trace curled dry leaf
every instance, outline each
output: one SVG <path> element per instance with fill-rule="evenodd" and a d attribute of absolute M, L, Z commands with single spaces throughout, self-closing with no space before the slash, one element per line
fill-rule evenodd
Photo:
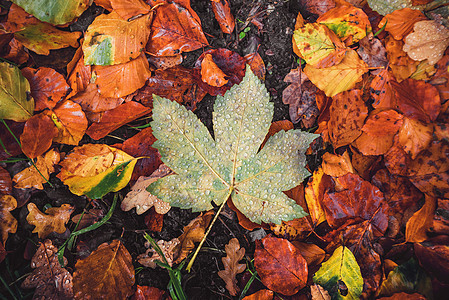
<path fill-rule="evenodd" d="M 243 272 L 246 268 L 246 264 L 240 264 L 239 261 L 244 258 L 245 252 L 245 248 L 241 248 L 237 238 L 232 238 L 229 242 L 225 247 L 225 249 L 227 256 L 222 258 L 222 261 L 224 266 L 224 270 L 218 271 L 219 277 L 223 279 L 226 284 L 226 288 L 229 292 L 231 296 L 236 296 L 239 290 L 237 284 L 236 275 Z"/>
<path fill-rule="evenodd" d="M 6 241 L 8 238 L 8 233 L 15 233 L 17 229 L 18 223 L 14 216 L 9 212 L 13 210 L 17 207 L 17 202 L 15 198 L 9 195 L 0 195 L 0 220 L 1 218 L 0 230 L 1 236 L 0 234 L 2 244 L 5 245 Z"/>
<path fill-rule="evenodd" d="M 444 52 L 449 45 L 449 30 L 444 26 L 433 20 L 423 20 L 425 21 L 420 21 L 414 24 L 414 32 L 405 37 L 405 43 L 403 49 L 414 61 L 421 61 L 427 58 L 430 64 L 436 64 L 443 56 Z"/>
<path fill-rule="evenodd" d="M 134 268 L 132 262 L 132 258 L 128 251 L 124 246 L 120 240 L 114 240 L 111 242 L 102 244 L 85 259 L 78 260 L 75 266 L 75 271 L 73 275 L 73 290 L 76 298 L 80 298 L 101 299 L 107 295 L 108 299 L 117 300 L 125 299 L 133 294 L 133 287 L 135 280 Z"/>
<path fill-rule="evenodd" d="M 425 203 L 422 208 L 413 215 L 408 221 L 406 225 L 406 230 L 405 234 L 406 242 L 410 242 L 417 243 L 427 240 L 427 232 L 433 224 L 433 219 L 434 213 L 436 206 L 436 198 L 426 195 L 425 199 Z"/>
<path fill-rule="evenodd" d="M 168 264 L 172 266 L 175 258 L 178 253 L 175 250 L 180 243 L 179 238 L 175 238 L 169 241 L 160 240 L 156 243 L 162 251 Z M 156 250 L 152 247 L 150 243 L 146 242 L 145 245 L 148 249 L 144 254 L 140 254 L 137 258 L 139 263 L 146 267 L 152 268 L 156 268 L 157 264 L 154 262 L 157 260 L 161 262 L 164 262 L 163 258 L 158 254 Z"/>
<path fill-rule="evenodd" d="M 13 178 L 13 182 L 16 182 L 15 188 L 30 188 L 43 189 L 43 183 L 47 182 L 50 174 L 54 172 L 54 166 L 59 162 L 60 158 L 60 153 L 51 148 L 44 156 L 37 157 L 35 164 L 36 167 L 32 166 L 29 167 L 17 174 Z"/>
<path fill-rule="evenodd" d="M 57 300 L 62 299 L 73 299 L 72 275 L 64 268 L 60 264 L 58 260 L 58 248 L 54 246 L 50 240 L 45 240 L 40 246 L 31 260 L 31 267 L 33 268 L 33 272 L 29 275 L 27 277 L 22 284 L 21 287 L 27 289 L 36 288 L 33 299 L 53 299 Z M 64 265 L 67 265 L 67 259 L 63 256 Z"/>
<path fill-rule="evenodd" d="M 201 77 L 202 81 L 212 86 L 217 87 L 221 87 L 229 82 L 228 81 L 225 77 L 227 77 L 227 76 L 215 63 L 211 54 L 207 53 L 204 57 L 201 63 Z"/>
<path fill-rule="evenodd" d="M 256 249 L 254 254 L 255 262 L 255 267 L 261 278 L 262 283 L 270 289 L 274 291 L 288 296 L 293 295 L 306 286 L 308 273 L 307 264 L 297 248 L 287 240 L 268 236 L 256 242 Z"/>
<path fill-rule="evenodd" d="M 158 214 L 164 214 L 168 212 L 171 208 L 169 204 L 161 200 L 154 196 L 146 190 L 146 187 L 160 178 L 164 177 L 173 173 L 165 164 L 161 164 L 157 170 L 147 177 L 141 176 L 136 182 L 133 186 L 130 191 L 123 200 L 121 206 L 121 210 L 128 211 L 135 207 L 136 209 L 136 213 L 140 215 L 145 212 L 153 206 Z"/>
<path fill-rule="evenodd" d="M 50 233 L 55 232 L 61 234 L 65 232 L 66 230 L 65 224 L 70 220 L 70 214 L 74 211 L 74 207 L 68 204 L 64 204 L 59 207 L 54 207 L 48 208 L 43 214 L 34 203 L 29 203 L 27 206 L 29 213 L 26 218 L 28 223 L 35 226 L 33 233 L 37 232 L 40 239 L 47 237 Z"/>

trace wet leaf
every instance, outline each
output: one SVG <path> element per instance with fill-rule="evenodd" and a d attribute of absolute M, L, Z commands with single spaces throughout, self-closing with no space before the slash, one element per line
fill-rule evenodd
<path fill-rule="evenodd" d="M 319 265 L 325 258 L 326 253 L 321 248 L 314 244 L 304 243 L 305 242 L 292 241 L 292 243 L 300 252 L 306 261 L 308 267 L 311 267 Z"/>
<path fill-rule="evenodd" d="M 0 194 L 11 194 L 12 190 L 12 181 L 9 172 L 2 167 L 0 167 Z"/>
<path fill-rule="evenodd" d="M 58 248 L 53 245 L 51 240 L 45 240 L 39 247 L 31 260 L 31 266 L 34 270 L 24 281 L 20 287 L 30 289 L 35 288 L 33 299 L 53 299 L 57 300 L 61 299 L 69 299 L 73 298 L 72 281 L 72 275 L 64 268 L 60 264 L 58 260 Z M 67 264 L 67 259 L 63 257 L 64 264 Z"/>
<path fill-rule="evenodd" d="M 315 170 L 311 179 L 308 183 L 305 189 L 305 197 L 310 215 L 312 220 L 312 224 L 318 225 L 326 220 L 325 214 L 321 204 L 322 199 L 326 190 L 330 188 L 331 184 L 330 177 L 324 173 L 322 167 Z"/>
<path fill-rule="evenodd" d="M 200 20 L 196 14 L 190 9 L 190 1 L 184 1 L 183 4 L 187 4 L 187 7 L 183 7 L 180 3 L 170 2 L 157 7 L 154 19 L 151 26 L 151 35 L 148 43 L 145 48 L 150 54 L 158 56 L 171 56 L 186 52 L 195 50 L 208 45 L 208 42 L 202 30 Z"/>
<path fill-rule="evenodd" d="M 420 21 L 414 24 L 414 32 L 405 37 L 405 43 L 403 49 L 414 61 L 421 61 L 427 58 L 430 64 L 434 64 L 443 57 L 444 52 L 449 45 L 449 30 L 444 26 L 433 20 L 423 20 L 425 21 Z"/>
<path fill-rule="evenodd" d="M 2 245 L 5 245 L 9 233 L 16 233 L 18 224 L 18 223 L 14 216 L 9 212 L 17 208 L 17 203 L 16 199 L 12 196 L 8 195 L 0 195 L 0 218 L 2 221 L 0 226 L 1 238 Z"/>
<path fill-rule="evenodd" d="M 82 47 L 79 47 L 76 51 L 72 59 L 67 65 L 67 82 L 72 90 L 67 97 L 69 99 L 73 96 L 80 92 L 84 91 L 90 83 L 91 75 L 91 65 L 85 65 L 84 61 L 84 57 Z"/>
<path fill-rule="evenodd" d="M 141 176 L 136 182 L 123 200 L 121 206 L 121 210 L 128 211 L 135 207 L 136 209 L 136 213 L 140 215 L 145 212 L 149 209 L 154 205 L 155 209 L 158 214 L 163 214 L 167 213 L 171 209 L 170 205 L 166 202 L 160 200 L 147 191 L 146 192 L 146 187 L 153 182 L 165 176 L 172 174 L 171 170 L 163 164 L 157 170 L 147 177 Z"/>
<path fill-rule="evenodd" d="M 152 13 L 145 15 L 129 22 L 123 19 L 114 11 L 107 15 L 103 14 L 97 17 L 87 29 L 82 47 L 84 55 L 84 61 L 86 65 L 99 65 L 103 66 L 120 64 L 128 62 L 140 56 L 148 40 L 150 33 L 150 26 L 153 15 Z"/>
<path fill-rule="evenodd" d="M 222 97 L 217 97 L 214 108 L 215 142 L 211 137 L 206 127 L 190 112 L 175 102 L 155 96 L 154 101 L 152 129 L 154 136 L 158 139 L 153 145 L 161 154 L 161 160 L 177 174 L 160 179 L 148 187 L 148 191 L 163 201 L 169 202 L 171 206 L 190 208 L 194 211 L 202 211 L 212 209 L 211 201 L 218 205 L 228 200 L 226 195 L 231 195 L 234 205 L 254 223 L 269 222 L 278 223 L 305 216 L 303 209 L 282 192 L 298 185 L 309 173 L 300 166 L 305 164 L 304 150 L 316 136 L 299 130 L 281 131 L 269 139 L 262 150 L 258 153 L 259 147 L 268 131 L 273 113 L 273 108 L 265 88 L 247 67 L 247 74 L 240 85 L 236 85 Z M 276 188 L 272 189 L 274 183 Z"/>
<path fill-rule="evenodd" d="M 24 126 L 24 130 L 20 137 L 20 141 L 22 146 L 22 152 L 30 158 L 35 158 L 43 154 L 51 147 L 52 143 L 54 137 L 58 136 L 58 130 L 54 123 L 48 115 L 42 114 L 38 114 L 28 119 Z"/>
<path fill-rule="evenodd" d="M 350 91 L 339 94 L 333 97 L 332 103 L 329 109 L 330 117 L 328 125 L 330 138 L 335 149 L 336 148 L 350 144 L 360 136 L 362 132 L 361 129 L 363 125 L 364 121 L 368 114 L 368 110 L 362 98 L 362 92 L 359 90 L 350 90 Z"/>
<path fill-rule="evenodd" d="M 37 69 L 27 68 L 21 70 L 23 75 L 26 77 L 30 84 L 31 94 L 35 101 L 35 110 L 38 111 L 47 108 L 51 109 L 69 93 L 69 87 L 64 78 L 61 74 L 50 68 L 41 67 Z"/>
<path fill-rule="evenodd" d="M 30 188 L 43 189 L 43 183 L 46 183 L 49 178 L 50 174 L 54 172 L 54 166 L 59 162 L 60 158 L 60 154 L 55 150 L 51 149 L 45 155 L 37 157 L 35 165 L 37 167 L 31 166 L 16 174 L 13 178 L 13 182 L 15 182 L 15 188 Z"/>
<path fill-rule="evenodd" d="M 175 263 L 179 263 L 183 260 L 192 252 L 195 247 L 195 243 L 200 242 L 203 238 L 208 227 L 213 217 L 214 211 L 209 211 L 205 213 L 201 213 L 198 217 L 191 221 L 188 225 L 183 228 L 183 234 L 179 237 L 180 243 L 175 251 L 178 253 Z"/>
<path fill-rule="evenodd" d="M 368 0 L 369 7 L 373 10 L 377 12 L 382 15 L 386 15 L 403 8 L 406 7 L 417 9 L 420 7 L 413 7 L 412 1 L 410 0 L 396 0 L 398 1 L 390 0 Z"/>
<path fill-rule="evenodd" d="M 34 100 L 29 96 L 30 90 L 30 85 L 24 76 L 23 76 L 18 68 L 6 62 L 0 62 L 0 103 L 1 107 L 0 112 L 0 118 L 5 119 L 13 120 L 17 122 L 24 122 L 32 116 L 34 109 Z"/>
<path fill-rule="evenodd" d="M 137 289 L 131 299 L 134 300 L 145 300 L 149 299 L 156 300 L 161 300 L 165 299 L 164 294 L 165 296 L 166 292 L 157 288 L 153 287 L 145 286 L 141 286 L 137 285 Z"/>
<path fill-rule="evenodd" d="M 66 231 L 66 226 L 65 226 L 70 219 L 70 214 L 74 211 L 74 207 L 68 204 L 63 204 L 59 207 L 51 207 L 46 210 L 45 213 L 41 212 L 34 203 L 29 203 L 27 206 L 29 213 L 26 218 L 28 223 L 35 226 L 33 233 L 38 233 L 39 238 L 44 239 L 50 234 L 54 232 L 61 234 Z"/>
<path fill-rule="evenodd" d="M 151 75 L 148 62 L 143 52 L 139 57 L 128 62 L 121 64 L 109 66 L 94 66 L 92 70 L 96 77 L 95 84 L 96 84 L 100 94 L 104 97 L 119 98 L 130 94 L 143 87 L 146 81 Z"/>
<path fill-rule="evenodd" d="M 304 69 L 304 71 L 312 83 L 313 83 L 320 89 L 325 92 L 326 96 L 331 97 L 337 94 L 350 89 L 354 87 L 357 82 L 361 80 L 361 76 L 368 71 L 366 63 L 360 59 L 356 52 L 350 49 L 345 55 L 343 59 L 339 64 L 326 68 L 315 68 L 308 64 Z"/>
<path fill-rule="evenodd" d="M 134 101 L 130 101 L 121 105 L 114 109 L 105 112 L 101 119 L 99 123 L 94 123 L 88 128 L 86 132 L 89 136 L 95 140 L 99 140 L 120 127 L 145 115 L 151 112 L 150 108 L 146 107 L 139 103 Z"/>
<path fill-rule="evenodd" d="M 151 245 L 150 243 L 146 242 L 145 245 L 148 249 L 144 254 L 140 254 L 137 258 L 139 263 L 146 267 L 153 268 L 153 269 L 157 267 L 156 261 L 165 262 L 164 260 Z M 169 241 L 161 240 L 157 241 L 157 244 L 162 251 L 169 266 L 173 266 L 173 262 L 177 254 L 175 250 L 180 243 L 179 238 L 175 238 Z"/>
<path fill-rule="evenodd" d="M 403 147 L 404 151 L 409 154 L 412 159 L 415 159 L 419 152 L 427 148 L 432 139 L 433 133 L 433 124 L 426 124 L 416 120 L 405 117 L 403 119 L 403 123 L 399 131 L 399 142 Z"/>
<path fill-rule="evenodd" d="M 94 113 L 98 113 L 107 111 L 112 110 L 120 106 L 125 100 L 124 98 L 104 97 L 100 94 L 96 85 L 91 83 L 86 86 L 85 90 L 80 92 L 75 96 L 70 98 L 70 100 L 80 105 L 82 109 L 86 114 L 90 112 Z"/>
<path fill-rule="evenodd" d="M 358 265 L 352 252 L 346 247 L 340 245 L 328 260 L 322 264 L 321 268 L 315 274 L 313 278 L 314 282 L 320 285 L 329 292 L 334 299 L 358 299 L 362 293 L 363 285 L 363 279 Z M 342 285 L 347 289 L 343 293 Z"/>
<path fill-rule="evenodd" d="M 406 227 L 406 232 L 405 234 L 406 242 L 412 242 L 416 243 L 425 241 L 428 238 L 426 233 L 432 225 L 433 221 L 433 217 L 436 206 L 436 199 L 432 197 L 426 195 L 425 202 L 422 208 L 413 215 L 408 221 Z"/>
<path fill-rule="evenodd" d="M 214 13 L 215 17 L 219 24 L 220 28 L 221 29 L 223 33 L 231 34 L 233 32 L 235 25 L 235 21 L 234 17 L 231 12 L 230 6 L 228 0 L 211 0 L 212 9 Z"/>
<path fill-rule="evenodd" d="M 323 159 L 322 166 L 324 173 L 332 177 L 337 177 L 345 175 L 348 173 L 356 173 L 352 165 L 350 156 L 348 151 L 345 151 L 342 156 L 332 154 L 327 152 L 323 155 Z"/>
<path fill-rule="evenodd" d="M 86 259 L 78 260 L 75 266 L 75 271 L 73 275 L 73 289 L 75 298 L 85 298 L 100 299 L 107 295 L 108 299 L 125 299 L 133 294 L 132 286 L 135 282 L 134 268 L 132 264 L 132 258 L 128 251 L 124 246 L 120 240 L 114 240 L 110 243 L 103 243 L 93 252 Z"/>
<path fill-rule="evenodd" d="M 386 25 L 385 30 L 389 32 L 396 40 L 401 40 L 413 31 L 413 27 L 416 22 L 421 21 L 427 19 L 423 13 L 418 10 L 416 10 L 409 8 L 402 8 L 394 11 L 383 18 L 378 25 L 379 29 Z"/>
<path fill-rule="evenodd" d="M 261 80 L 265 80 L 266 68 L 264 62 L 262 58 L 258 52 L 253 52 L 255 53 L 251 53 L 244 56 L 246 63 L 250 65 L 251 69 L 256 76 Z"/>
<path fill-rule="evenodd" d="M 201 75 L 202 81 L 212 86 L 216 87 L 220 87 L 228 83 L 228 80 L 224 77 L 226 77 L 226 75 L 214 62 L 211 54 L 206 54 L 203 59 L 201 63 Z"/>
<path fill-rule="evenodd" d="M 287 240 L 268 236 L 256 242 L 256 249 L 254 254 L 255 260 L 254 264 L 263 284 L 275 292 L 281 293 L 288 296 L 293 295 L 306 286 L 308 273 L 307 264 L 297 248 Z"/>
<path fill-rule="evenodd" d="M 244 296 L 243 300 L 273 300 L 274 294 L 274 292 L 270 290 L 264 289 L 245 297 Z"/>
<path fill-rule="evenodd" d="M 89 0 L 76 0 L 72 1 L 58 0 L 37 0 L 33 1 L 21 0 L 13 0 L 14 3 L 22 7 L 26 11 L 42 21 L 57 25 L 65 24 L 70 22 L 81 15 L 89 6 Z"/>
<path fill-rule="evenodd" d="M 109 0 L 113 11 L 117 13 L 124 20 L 128 20 L 133 17 L 146 14 L 150 11 L 151 7 L 142 0 Z"/>
<path fill-rule="evenodd" d="M 241 248 L 239 243 L 237 239 L 233 238 L 225 245 L 226 257 L 223 257 L 222 260 L 224 266 L 224 270 L 217 271 L 218 276 L 224 280 L 226 284 L 226 288 L 229 292 L 231 296 L 236 296 L 239 290 L 237 286 L 237 282 L 236 275 L 243 272 L 246 268 L 246 264 L 240 264 L 239 261 L 242 260 L 245 254 L 245 248 Z"/>

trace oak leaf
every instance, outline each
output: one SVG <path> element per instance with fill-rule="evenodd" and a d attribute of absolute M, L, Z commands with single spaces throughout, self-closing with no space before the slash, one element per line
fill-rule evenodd
<path fill-rule="evenodd" d="M 239 264 L 239 261 L 244 258 L 245 252 L 245 248 L 241 248 L 239 243 L 237 239 L 233 237 L 225 247 L 225 249 L 227 256 L 222 258 L 222 261 L 224 266 L 224 270 L 217 271 L 218 276 L 224 280 L 226 284 L 226 288 L 229 292 L 231 296 L 236 296 L 239 290 L 237 284 L 236 275 L 242 272 L 246 269 L 246 264 Z"/>
<path fill-rule="evenodd" d="M 266 135 L 270 126 L 273 112 L 273 104 L 269 102 L 269 97 L 265 88 L 248 67 L 246 76 L 240 85 L 235 85 L 222 97 L 218 96 L 214 106 L 214 115 L 215 141 L 210 135 L 207 129 L 192 112 L 167 99 L 154 96 L 154 102 L 152 127 L 154 136 L 158 139 L 153 145 L 161 154 L 161 160 L 177 174 L 160 179 L 148 187 L 149 192 L 173 206 L 200 211 L 212 209 L 211 201 L 218 205 L 223 204 L 230 195 L 235 206 L 254 223 L 271 222 L 279 224 L 282 220 L 286 221 L 304 216 L 306 212 L 294 201 L 281 192 L 290 189 L 298 185 L 309 173 L 302 167 L 305 163 L 304 150 L 316 136 L 299 130 L 281 131 L 270 138 L 259 153 L 259 147 Z"/>
<path fill-rule="evenodd" d="M 166 202 L 160 200 L 156 197 L 150 194 L 146 189 L 148 185 L 165 176 L 172 174 L 171 170 L 163 164 L 157 170 L 147 177 L 141 176 L 132 187 L 131 190 L 122 201 L 121 208 L 124 211 L 128 211 L 135 207 L 136 209 L 136 213 L 140 215 L 145 212 L 149 209 L 154 205 L 155 209 L 158 214 L 163 214 L 167 213 L 171 209 L 170 205 Z"/>
<path fill-rule="evenodd" d="M 31 267 L 33 268 L 33 272 L 25 279 L 20 287 L 28 289 L 35 288 L 33 299 L 73 299 L 72 276 L 66 269 L 62 267 L 58 260 L 58 248 L 53 245 L 51 240 L 45 240 L 39 247 L 31 260 Z M 64 266 L 67 264 L 67 259 L 63 257 Z"/>
<path fill-rule="evenodd" d="M 0 218 L 2 221 L 0 227 L 0 236 L 2 244 L 5 245 L 6 241 L 8 238 L 8 233 L 15 233 L 17 230 L 18 222 L 10 212 L 16 208 L 17 208 L 17 203 L 16 199 L 12 196 L 8 195 L 0 195 Z"/>
<path fill-rule="evenodd" d="M 306 286 L 308 273 L 307 263 L 300 253 L 298 249 L 287 240 L 268 236 L 256 242 L 256 249 L 254 255 L 254 264 L 263 284 L 271 290 L 289 296 L 293 295 Z"/>
<path fill-rule="evenodd" d="M 167 262 L 169 266 L 172 266 L 174 260 L 179 253 L 175 250 L 181 242 L 177 237 L 173 239 L 169 241 L 160 240 L 156 242 L 161 250 L 164 255 Z M 154 248 L 152 248 L 150 243 L 146 242 L 145 245 L 148 249 L 144 254 L 140 254 L 137 258 L 137 261 L 141 264 L 146 267 L 155 269 L 157 265 L 155 261 L 165 262 L 164 260 Z"/>
<path fill-rule="evenodd" d="M 43 183 L 47 182 L 50 174 L 54 172 L 55 166 L 60 160 L 60 153 L 52 149 L 45 154 L 45 155 L 37 157 L 35 164 L 35 166 L 31 166 L 20 172 L 16 174 L 13 178 L 13 182 L 16 182 L 15 188 L 30 188 L 43 189 Z"/>
<path fill-rule="evenodd" d="M 85 298 L 100 299 L 107 295 L 108 299 L 125 299 L 133 294 L 133 286 L 135 282 L 135 278 L 134 269 L 131 256 L 121 241 L 117 240 L 111 242 L 102 244 L 85 259 L 76 261 L 75 270 L 73 277 L 73 289 L 75 298 Z"/>
<path fill-rule="evenodd" d="M 55 232 L 61 234 L 65 232 L 66 230 L 65 224 L 70 220 L 70 214 L 74 211 L 74 207 L 68 204 L 64 204 L 59 207 L 54 207 L 48 208 L 43 214 L 34 203 L 29 203 L 27 206 L 29 213 L 26 218 L 28 223 L 35 226 L 33 233 L 37 232 L 40 239 L 41 238 L 46 238 L 50 233 Z"/>

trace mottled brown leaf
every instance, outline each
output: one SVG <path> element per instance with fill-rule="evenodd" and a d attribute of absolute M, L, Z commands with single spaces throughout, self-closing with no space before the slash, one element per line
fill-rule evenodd
<path fill-rule="evenodd" d="M 2 245 L 5 245 L 6 241 L 8 238 L 8 233 L 16 233 L 18 222 L 10 212 L 16 208 L 17 208 L 17 203 L 16 199 L 12 196 L 8 195 L 0 195 L 0 218 L 1 222 L 0 225 L 1 239 Z"/>
<path fill-rule="evenodd" d="M 144 244 L 148 248 L 144 254 L 140 254 L 137 258 L 139 263 L 146 267 L 153 268 L 153 269 L 157 267 L 156 261 L 165 262 L 164 260 L 151 245 L 148 241 Z M 176 249 L 180 243 L 179 238 L 175 238 L 169 241 L 161 240 L 157 241 L 157 244 L 162 251 L 168 264 L 171 266 L 173 265 L 173 262 L 176 257 L 177 253 Z"/>
<path fill-rule="evenodd" d="M 436 198 L 432 197 L 426 195 L 425 202 L 422 208 L 413 215 L 408 221 L 406 226 L 406 230 L 405 234 L 406 242 L 412 242 L 417 243 L 425 241 L 428 238 L 426 234 L 433 222 L 433 217 L 436 206 Z"/>
<path fill-rule="evenodd" d="M 12 181 L 9 172 L 2 167 L 0 167 L 0 194 L 10 194 L 12 191 Z"/>
<path fill-rule="evenodd" d="M 47 237 L 50 233 L 55 232 L 61 234 L 65 232 L 66 228 L 65 226 L 70 219 L 70 214 L 74 211 L 74 207 L 68 204 L 62 204 L 61 207 L 51 207 L 46 210 L 45 213 L 41 212 L 34 203 L 29 203 L 27 206 L 29 213 L 26 218 L 28 223 L 35 226 L 33 233 L 37 232 L 40 239 Z"/>
<path fill-rule="evenodd" d="M 236 296 L 239 291 L 237 286 L 237 282 L 236 275 L 243 272 L 246 268 L 246 264 L 240 264 L 239 261 L 242 260 L 245 254 L 245 248 L 241 248 L 237 238 L 232 238 L 226 246 L 225 244 L 226 257 L 223 257 L 222 260 L 224 266 L 224 270 L 220 270 L 217 274 L 224 280 L 226 284 L 226 288 L 229 292 L 231 296 Z"/>

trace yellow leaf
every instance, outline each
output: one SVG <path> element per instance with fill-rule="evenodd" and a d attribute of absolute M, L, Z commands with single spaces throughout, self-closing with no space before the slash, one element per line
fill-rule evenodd
<path fill-rule="evenodd" d="M 324 211 L 320 203 L 320 202 L 324 195 L 325 189 L 325 185 L 327 181 L 326 178 L 322 179 L 324 174 L 324 178 L 328 175 L 325 175 L 322 167 L 321 166 L 318 170 L 314 171 L 312 178 L 308 183 L 305 189 L 305 197 L 311 218 L 314 225 L 318 225 L 326 220 Z"/>
<path fill-rule="evenodd" d="M 0 233 L 1 241 L 4 245 L 8 237 L 8 233 L 15 233 L 17 229 L 18 222 L 17 221 L 10 212 L 10 211 L 14 210 L 17 206 L 17 202 L 15 198 L 9 195 L 0 195 L 0 221 L 1 219 L 0 228 Z"/>
<path fill-rule="evenodd" d="M 68 204 L 64 204 L 60 207 L 52 207 L 48 209 L 43 213 L 38 209 L 34 203 L 29 203 L 27 206 L 29 213 L 26 218 L 28 223 L 35 226 L 33 233 L 38 233 L 39 238 L 43 238 L 47 237 L 50 233 L 55 232 L 61 234 L 65 232 L 66 230 L 65 224 L 69 221 L 71 213 L 74 211 L 74 207 Z"/>

